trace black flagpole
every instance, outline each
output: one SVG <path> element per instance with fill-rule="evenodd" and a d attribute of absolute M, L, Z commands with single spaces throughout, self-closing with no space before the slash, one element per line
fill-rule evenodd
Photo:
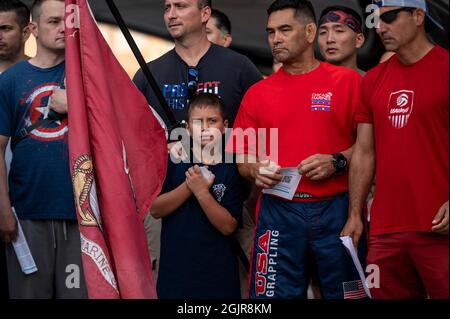
<path fill-rule="evenodd" d="M 113 0 L 105 0 L 121 31 L 126 39 L 147 80 L 154 92 L 166 116 L 169 121 L 168 129 L 170 137 L 170 131 L 178 127 L 182 127 L 182 124 L 177 121 L 172 111 L 169 107 L 161 91 L 148 66 L 134 40 L 122 17 Z"/>

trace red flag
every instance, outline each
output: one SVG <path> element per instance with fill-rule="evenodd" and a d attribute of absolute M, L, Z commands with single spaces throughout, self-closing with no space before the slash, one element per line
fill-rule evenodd
<path fill-rule="evenodd" d="M 69 150 L 76 208 L 81 234 L 83 267 L 89 298 L 157 298 L 143 223 L 143 218 L 161 189 L 167 164 L 167 148 L 164 131 L 153 115 L 145 98 L 132 82 L 116 59 L 99 31 L 86 0 L 66 0 L 66 71 L 69 114 Z"/>

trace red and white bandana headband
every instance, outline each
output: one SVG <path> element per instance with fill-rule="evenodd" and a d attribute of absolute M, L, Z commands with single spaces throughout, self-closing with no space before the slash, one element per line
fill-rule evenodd
<path fill-rule="evenodd" d="M 323 25 L 323 24 L 332 22 L 333 23 L 338 23 L 346 25 L 356 33 L 362 33 L 362 27 L 358 20 L 352 15 L 340 10 L 333 10 L 328 12 L 323 16 L 322 16 L 319 22 L 319 26 Z"/>

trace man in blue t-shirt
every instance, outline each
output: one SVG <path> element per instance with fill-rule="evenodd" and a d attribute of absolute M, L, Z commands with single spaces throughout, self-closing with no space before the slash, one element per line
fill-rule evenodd
<path fill-rule="evenodd" d="M 65 73 L 64 0 L 35 0 L 32 9 L 32 21 L 30 27 L 37 43 L 37 55 L 27 61 L 20 62 L 0 75 L 0 235 L 7 244 L 13 242 L 17 237 L 19 226 L 14 216 L 15 211 L 35 262 L 37 270 L 31 274 L 25 275 L 12 246 L 8 245 L 7 254 L 10 294 L 10 298 L 82 298 L 87 296 L 82 271 L 80 247 L 80 237 L 76 218 L 70 174 L 67 139 L 67 118 L 45 121 L 51 112 L 60 110 L 66 103 L 65 90 L 60 89 L 64 86 Z M 10 137 L 12 141 L 13 158 L 9 178 L 9 197 L 7 192 L 6 173 L 4 162 L 4 151 Z M 67 267 L 76 265 L 80 276 L 67 285 L 69 275 L 66 271 Z"/>

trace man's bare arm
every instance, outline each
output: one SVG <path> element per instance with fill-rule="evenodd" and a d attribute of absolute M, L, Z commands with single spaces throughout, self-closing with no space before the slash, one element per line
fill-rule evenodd
<path fill-rule="evenodd" d="M 354 146 L 351 162 L 349 176 L 349 192 L 350 196 L 348 218 L 347 222 L 342 231 L 340 236 L 348 236 L 352 237 L 354 245 L 357 247 L 360 237 L 363 231 L 363 224 L 361 218 L 361 214 L 374 177 L 375 167 L 375 150 L 373 132 L 373 125 L 364 123 L 358 126 L 358 131 L 357 140 Z"/>
<path fill-rule="evenodd" d="M 17 238 L 17 223 L 15 218 L 12 212 L 11 207 L 9 196 L 8 197 L 7 178 L 5 156 L 5 151 L 10 137 L 0 135 L 0 237 L 7 243 L 9 243 Z"/>
<path fill-rule="evenodd" d="M 175 189 L 167 193 L 161 195 L 156 198 L 150 210 L 151 215 L 156 219 L 162 218 L 167 216 L 175 212 L 192 194 L 192 193 L 187 186 L 186 181 L 179 186 Z"/>
<path fill-rule="evenodd" d="M 358 125 L 358 136 L 354 148 L 349 175 L 349 189 L 350 197 L 349 216 L 360 216 L 362 209 L 364 206 L 373 181 L 375 170 L 375 149 L 373 133 L 373 124 L 364 124 Z"/>

